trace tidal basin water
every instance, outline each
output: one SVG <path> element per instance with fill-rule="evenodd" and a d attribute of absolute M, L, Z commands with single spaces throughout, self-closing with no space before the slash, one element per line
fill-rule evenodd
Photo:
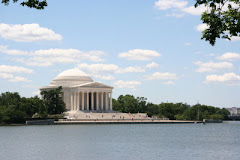
<path fill-rule="evenodd" d="M 240 122 L 227 122 L 229 123 L 203 125 L 199 124 L 142 124 L 108 125 L 62 125 L 40 126 L 12 126 L 0 127 L 0 160 L 68 160 L 136 160 L 154 159 L 193 160 L 193 159 L 200 160 L 224 160 L 228 159 L 233 160 L 240 160 Z"/>

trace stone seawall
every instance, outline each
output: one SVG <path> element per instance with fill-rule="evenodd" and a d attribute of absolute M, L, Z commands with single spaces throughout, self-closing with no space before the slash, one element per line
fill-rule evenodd
<path fill-rule="evenodd" d="M 121 120 L 89 120 L 91 121 L 83 120 L 73 120 L 55 121 L 54 123 L 58 125 L 63 125 L 80 124 L 171 124 L 192 123 L 204 123 L 201 121 L 189 121 L 171 120 L 125 120 L 119 119 Z"/>
<path fill-rule="evenodd" d="M 54 120 L 53 119 L 50 119 L 46 120 L 40 120 L 26 121 L 26 125 L 53 125 L 54 124 Z"/>

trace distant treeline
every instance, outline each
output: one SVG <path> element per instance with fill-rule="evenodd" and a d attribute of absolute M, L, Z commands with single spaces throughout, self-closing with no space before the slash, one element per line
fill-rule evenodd
<path fill-rule="evenodd" d="M 155 116 L 161 118 L 168 118 L 172 120 L 193 120 L 214 119 L 219 119 L 226 120 L 228 119 L 229 111 L 223 108 L 219 108 L 211 106 L 204 105 L 198 104 L 191 106 L 185 103 L 167 103 L 155 104 L 147 102 L 147 99 L 143 97 L 138 97 L 136 98 L 132 95 L 120 95 L 117 99 L 113 99 L 113 110 L 126 113 L 139 113 L 137 112 L 147 113 L 149 117 L 150 116 Z"/>
<path fill-rule="evenodd" d="M 228 120 L 229 111 L 223 108 L 223 109 L 211 106 L 197 104 L 191 107 L 187 104 L 183 103 L 167 103 L 155 104 L 147 102 L 147 99 L 143 97 L 135 97 L 131 95 L 120 95 L 117 100 L 113 99 L 113 110 L 114 110 L 126 113 L 136 113 L 140 112 L 149 114 L 147 116 L 156 116 L 160 118 L 168 118 L 172 120 L 184 120 L 182 119 L 189 120 L 216 119 Z M 40 92 L 44 99 L 41 99 L 37 96 L 29 98 L 22 97 L 16 92 L 13 93 L 9 92 L 2 93 L 0 96 L 0 123 L 8 124 L 15 123 L 25 123 L 26 119 L 39 118 L 44 119 L 49 117 L 49 116 L 63 113 L 66 109 L 65 110 L 65 105 L 61 97 L 59 96 L 61 92 L 61 87 L 53 90 L 46 91 Z"/>
<path fill-rule="evenodd" d="M 44 119 L 48 117 L 49 115 L 60 114 L 65 111 L 65 105 L 61 97 L 59 97 L 62 88 L 60 87 L 54 90 L 44 91 L 40 93 L 43 95 L 43 99 L 41 99 L 37 96 L 29 98 L 21 97 L 18 92 L 11 93 L 13 92 L 6 92 L 1 94 L 0 97 L 0 124 L 2 123 L 6 124 L 17 123 L 24 123 L 28 119 L 37 118 Z"/>

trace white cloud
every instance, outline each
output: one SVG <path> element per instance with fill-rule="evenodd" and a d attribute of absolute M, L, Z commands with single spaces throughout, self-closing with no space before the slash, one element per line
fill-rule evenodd
<path fill-rule="evenodd" d="M 42 41 L 46 41 L 44 40 L 51 41 L 57 41 L 62 40 L 62 36 L 60 34 L 56 34 L 55 32 L 50 29 L 38 26 L 40 25 L 38 24 L 22 24 L 24 25 L 18 24 L 14 25 L 8 24 L 0 23 L 0 36 L 5 39 L 8 39 L 21 42 L 25 42 Z"/>
<path fill-rule="evenodd" d="M 213 82 L 221 83 L 232 86 L 235 85 L 240 85 L 240 76 L 235 74 L 236 73 L 226 73 L 222 75 L 208 75 L 206 78 L 205 83 L 212 83 L 210 82 L 215 83 Z"/>
<path fill-rule="evenodd" d="M 0 79 L 6 79 L 11 82 L 31 82 L 31 80 L 29 80 L 26 78 L 17 76 L 15 77 L 14 75 L 7 73 L 0 73 Z"/>
<path fill-rule="evenodd" d="M 114 85 L 116 88 L 126 88 L 135 89 L 137 85 L 141 85 L 141 82 L 137 81 L 127 81 L 119 80 L 115 82 Z"/>
<path fill-rule="evenodd" d="M 169 85 L 173 85 L 176 84 L 172 81 L 166 81 L 168 82 L 163 82 L 163 84 Z"/>
<path fill-rule="evenodd" d="M 209 29 L 208 28 L 207 24 L 200 24 L 196 26 L 196 30 L 200 32 L 204 31 L 205 29 Z"/>
<path fill-rule="evenodd" d="M 15 77 L 9 80 L 11 82 L 30 82 L 32 81 L 27 79 L 27 78 L 16 76 L 18 77 Z"/>
<path fill-rule="evenodd" d="M 195 15 L 197 16 L 202 14 L 203 12 L 208 10 L 208 6 L 203 5 L 199 5 L 199 6 L 195 8 L 195 6 L 186 6 L 188 5 L 188 1 L 182 0 L 157 0 L 159 1 L 155 2 L 155 7 L 159 10 L 170 10 L 171 13 L 168 13 L 167 16 L 172 15 L 172 16 L 176 15 L 180 15 L 183 16 L 187 13 L 188 14 Z M 224 11 L 228 10 L 228 5 L 231 4 L 232 8 L 238 9 L 239 7 L 239 5 L 233 2 L 226 2 L 222 8 L 221 10 Z M 174 16 L 179 18 L 180 16 Z"/>
<path fill-rule="evenodd" d="M 93 76 L 93 77 L 105 80 L 111 80 L 116 79 L 112 76 L 108 76 L 98 75 L 95 74 L 91 76 Z"/>
<path fill-rule="evenodd" d="M 54 64 L 55 63 L 78 63 L 82 61 L 87 61 L 100 62 L 105 60 L 100 57 L 104 55 L 104 52 L 100 51 L 91 51 L 85 52 L 75 49 L 53 49 L 41 50 L 31 51 L 11 50 L 6 47 L 8 46 L 0 46 L 0 52 L 10 55 L 14 56 L 15 57 L 11 59 L 29 66 L 50 66 Z"/>
<path fill-rule="evenodd" d="M 160 10 L 165 10 L 173 8 L 184 8 L 188 3 L 187 1 L 179 0 L 157 0 L 159 1 L 155 2 L 155 7 Z"/>
<path fill-rule="evenodd" d="M 240 40 L 240 37 L 238 36 L 233 36 L 232 38 L 231 36 L 231 41 L 236 41 Z"/>
<path fill-rule="evenodd" d="M 183 45 L 189 46 L 192 45 L 192 44 L 188 42 Z"/>
<path fill-rule="evenodd" d="M 111 73 L 119 74 L 124 73 L 132 73 L 141 72 L 145 72 L 145 70 L 143 68 L 139 67 L 130 67 L 122 68 L 114 64 L 89 64 L 83 63 L 78 65 L 79 69 L 81 69 L 88 72 L 89 73 L 95 74 L 100 73 L 106 73 L 104 74 Z"/>
<path fill-rule="evenodd" d="M 193 6 L 186 6 L 188 5 L 188 1 L 182 0 L 157 0 L 159 1 L 155 2 L 155 7 L 159 10 L 170 10 L 170 13 L 167 14 L 167 16 L 173 16 L 178 17 L 176 18 L 183 17 L 187 12 L 187 14 L 196 15 L 201 15 L 207 8 L 206 9 L 205 5 L 201 5 L 196 8 Z"/>
<path fill-rule="evenodd" d="M 161 54 L 155 51 L 149 50 L 137 49 L 133 49 L 135 50 L 130 50 L 127 52 L 120 53 L 118 56 L 120 58 L 124 58 L 128 60 L 133 60 L 146 61 L 151 60 L 153 59 L 161 56 Z"/>
<path fill-rule="evenodd" d="M 159 67 L 159 64 L 158 64 L 154 62 L 148 64 L 147 63 L 146 68 L 155 68 Z"/>
<path fill-rule="evenodd" d="M 199 68 L 195 71 L 198 72 L 215 72 L 219 70 L 225 69 L 229 69 L 233 68 L 233 64 L 228 62 L 218 62 L 220 63 L 208 62 L 204 63 L 200 61 L 196 62 L 193 63 L 199 66 Z"/>
<path fill-rule="evenodd" d="M 15 77 L 11 74 L 5 73 L 0 73 L 0 79 L 11 79 Z"/>
<path fill-rule="evenodd" d="M 150 75 L 145 79 L 150 80 L 173 80 L 178 79 L 177 75 L 174 73 L 165 72 L 165 73 L 156 72 Z"/>
<path fill-rule="evenodd" d="M 235 53 L 227 52 L 229 53 L 224 53 L 224 54 L 218 57 L 217 58 L 217 59 L 222 60 L 230 60 L 228 61 L 240 60 L 240 54 L 239 53 Z"/>
<path fill-rule="evenodd" d="M 192 15 L 200 15 L 205 11 L 208 9 L 203 5 L 201 5 L 196 8 L 193 6 L 187 7 L 182 9 L 182 11 Z"/>
<path fill-rule="evenodd" d="M 96 78 L 107 80 L 112 80 L 114 79 L 113 74 L 133 73 L 145 72 L 145 69 L 142 68 L 137 66 L 135 67 L 129 66 L 131 67 L 122 68 L 117 65 L 113 64 L 91 64 L 81 63 L 83 64 L 78 64 L 78 68 L 86 72 L 90 75 Z"/>
<path fill-rule="evenodd" d="M 131 73 L 136 72 L 134 73 L 139 72 L 145 72 L 145 69 L 144 69 L 140 67 L 128 67 L 121 69 L 115 73 L 126 73 L 133 72 Z"/>
<path fill-rule="evenodd" d="M 33 73 L 33 70 L 22 67 L 16 66 L 2 65 L 0 65 L 0 72 L 9 73 L 25 73 L 29 74 Z"/>

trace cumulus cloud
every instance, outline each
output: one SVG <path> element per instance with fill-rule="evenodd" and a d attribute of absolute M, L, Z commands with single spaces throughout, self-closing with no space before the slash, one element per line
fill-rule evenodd
<path fill-rule="evenodd" d="M 106 54 L 105 53 L 101 51 L 91 51 L 85 52 L 75 49 L 54 49 L 40 50 L 32 51 L 12 50 L 7 48 L 9 47 L 5 46 L 0 46 L 0 52 L 10 55 L 14 56 L 15 57 L 11 59 L 29 66 L 50 66 L 54 64 L 55 63 L 78 63 L 82 61 L 87 61 L 100 62 L 105 60 L 100 57 Z"/>
<path fill-rule="evenodd" d="M 202 32 L 203 31 L 206 29 L 208 29 L 208 28 L 207 24 L 200 24 L 196 26 L 196 31 Z"/>
<path fill-rule="evenodd" d="M 23 42 L 43 41 L 58 41 L 63 39 L 63 37 L 59 34 L 56 33 L 50 29 L 38 26 L 40 25 L 38 24 L 26 24 L 20 25 L 22 24 L 16 24 L 16 25 L 0 23 L 0 36 L 5 39 L 9 39 L 14 41 Z"/>
<path fill-rule="evenodd" d="M 178 79 L 177 75 L 174 73 L 165 72 L 165 73 L 156 72 L 150 75 L 148 75 L 146 79 L 149 80 L 173 80 Z"/>
<path fill-rule="evenodd" d="M 158 64 L 154 62 L 148 64 L 147 63 L 146 68 L 155 68 L 159 67 L 159 64 Z"/>
<path fill-rule="evenodd" d="M 170 14 L 168 13 L 167 15 L 175 15 L 186 14 L 197 15 L 195 16 L 200 15 L 205 11 L 207 11 L 207 7 L 209 6 L 201 5 L 196 8 L 193 6 L 188 6 L 188 1 L 182 0 L 157 0 L 159 1 L 155 2 L 155 7 L 159 10 L 169 10 L 170 12 Z M 232 8 L 238 9 L 239 7 L 240 6 L 233 2 L 226 2 L 222 8 L 222 11 L 224 11 L 228 10 L 228 5 L 231 4 Z M 180 16 L 176 16 L 174 17 L 178 17 Z"/>
<path fill-rule="evenodd" d="M 0 72 L 9 73 L 25 73 L 29 74 L 33 73 L 33 70 L 27 68 L 16 66 L 2 65 L 0 65 Z"/>
<path fill-rule="evenodd" d="M 238 36 L 233 36 L 232 38 L 231 36 L 231 41 L 236 41 L 240 40 L 240 37 Z"/>
<path fill-rule="evenodd" d="M 186 6 L 188 5 L 188 1 L 182 0 L 157 0 L 159 1 L 155 2 L 155 7 L 159 10 L 170 10 L 170 13 L 167 14 L 167 16 L 173 16 L 178 17 L 176 18 L 182 17 L 186 14 L 197 15 L 201 15 L 206 9 L 207 8 L 203 5 L 200 5 L 200 6 L 196 8 L 193 6 Z M 179 16 L 180 15 L 182 16 Z"/>
<path fill-rule="evenodd" d="M 208 9 L 203 5 L 201 5 L 196 8 L 193 6 L 187 7 L 182 9 L 183 12 L 193 15 L 200 15 L 205 11 Z"/>
<path fill-rule="evenodd" d="M 127 81 L 119 80 L 115 82 L 114 81 L 114 86 L 117 88 L 127 88 L 135 90 L 135 89 L 137 85 L 141 85 L 141 82 L 137 81 Z"/>
<path fill-rule="evenodd" d="M 137 49 L 133 49 L 135 50 L 130 50 L 127 52 L 120 53 L 118 56 L 120 58 L 124 58 L 128 60 L 133 60 L 146 61 L 151 60 L 153 59 L 161 56 L 161 54 L 155 51 L 149 50 Z"/>
<path fill-rule="evenodd" d="M 11 74 L 5 73 L 0 73 L 0 79 L 11 79 L 15 77 Z"/>
<path fill-rule="evenodd" d="M 119 74 L 124 73 L 128 73 L 133 72 L 131 73 L 138 72 L 145 72 L 145 70 L 143 68 L 139 67 L 130 67 L 122 68 L 117 65 L 113 64 L 90 64 L 83 63 L 78 65 L 78 67 L 81 69 L 91 73 L 114 73 Z"/>
<path fill-rule="evenodd" d="M 117 65 L 113 64 L 89 64 L 83 63 L 78 65 L 78 68 L 88 73 L 89 73 L 89 75 L 93 76 L 93 77 L 107 80 L 111 80 L 115 78 L 111 75 L 114 74 L 133 73 L 145 72 L 145 69 L 142 68 L 137 66 L 135 67 L 129 66 L 131 67 L 122 68 Z"/>
<path fill-rule="evenodd" d="M 29 80 L 26 78 L 18 76 L 14 76 L 13 74 L 5 73 L 0 73 L 0 79 L 6 79 L 11 82 L 31 82 L 31 80 Z"/>
<path fill-rule="evenodd" d="M 193 45 L 191 43 L 188 42 L 186 43 L 183 44 L 187 46 Z"/>
<path fill-rule="evenodd" d="M 240 85 L 240 75 L 238 75 L 234 73 L 226 73 L 222 75 L 210 75 L 206 76 L 205 84 L 206 83 L 222 83 L 224 84 L 233 86 L 234 85 Z"/>
<path fill-rule="evenodd" d="M 166 81 L 168 82 L 163 82 L 163 84 L 169 85 L 173 85 L 176 84 L 172 81 Z"/>
<path fill-rule="evenodd" d="M 160 10 L 165 10 L 173 8 L 184 8 L 188 3 L 187 1 L 179 0 L 157 0 L 159 1 L 155 2 L 155 7 Z"/>
<path fill-rule="evenodd" d="M 240 54 L 239 53 L 235 53 L 227 52 L 229 53 L 224 53 L 224 54 L 218 57 L 217 58 L 217 59 L 222 60 L 230 60 L 228 61 L 240 60 Z"/>
<path fill-rule="evenodd" d="M 11 82 L 30 82 L 32 81 L 27 79 L 27 78 L 17 76 L 11 79 L 8 80 Z"/>
<path fill-rule="evenodd" d="M 233 68 L 233 64 L 228 62 L 220 62 L 216 63 L 212 62 L 208 62 L 204 63 L 200 61 L 196 62 L 193 63 L 199 66 L 199 68 L 195 71 L 198 72 L 215 72 L 219 70 L 225 69 L 229 69 Z"/>
<path fill-rule="evenodd" d="M 93 77 L 105 80 L 111 80 L 116 79 L 112 76 L 110 76 L 98 75 L 94 74 Z"/>

